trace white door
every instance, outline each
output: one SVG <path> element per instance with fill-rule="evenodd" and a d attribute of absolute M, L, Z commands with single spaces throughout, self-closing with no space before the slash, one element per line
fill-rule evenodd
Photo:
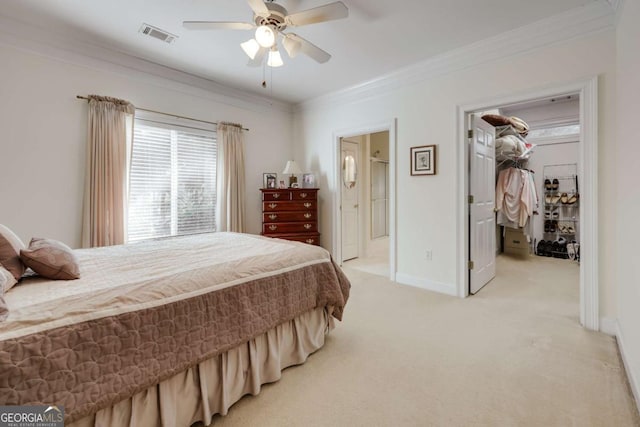
<path fill-rule="evenodd" d="M 372 229 L 371 238 L 373 239 L 388 236 L 388 164 L 381 161 L 371 161 L 371 208 L 372 212 L 371 219 Z"/>
<path fill-rule="evenodd" d="M 342 239 L 342 261 L 344 261 L 359 257 L 358 247 L 359 237 L 359 196 L 358 192 L 359 184 L 358 174 L 360 165 L 358 161 L 359 145 L 353 142 L 343 140 L 341 144 L 341 167 L 342 171 L 341 194 Z"/>
<path fill-rule="evenodd" d="M 469 237 L 470 253 L 470 293 L 474 294 L 495 277 L 496 263 L 496 226 L 494 209 L 495 205 L 495 129 L 479 117 L 472 115 L 470 128 L 472 132 L 469 144 L 470 148 L 469 198 L 470 208 L 470 233 Z"/>

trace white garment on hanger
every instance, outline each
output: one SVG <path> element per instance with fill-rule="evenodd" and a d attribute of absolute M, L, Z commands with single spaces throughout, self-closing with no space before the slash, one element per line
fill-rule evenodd
<path fill-rule="evenodd" d="M 533 175 L 528 171 L 515 168 L 508 168 L 500 172 L 496 187 L 496 208 L 498 212 L 497 219 L 497 224 L 513 228 L 523 228 L 530 224 L 529 220 L 537 206 L 537 195 L 533 179 Z M 531 229 L 530 225 L 524 234 L 531 235 Z"/>

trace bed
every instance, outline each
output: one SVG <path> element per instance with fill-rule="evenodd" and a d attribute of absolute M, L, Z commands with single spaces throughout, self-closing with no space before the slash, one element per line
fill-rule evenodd
<path fill-rule="evenodd" d="M 306 244 L 237 233 L 215 233 L 102 248 L 74 250 L 80 265 L 81 279 L 68 281 L 27 278 L 4 295 L 10 316 L 0 324 L 0 405 L 53 404 L 65 406 L 65 425 L 82 426 L 98 425 L 187 426 L 199 421 L 208 424 L 214 414 L 226 414 L 230 406 L 246 394 L 258 394 L 261 384 L 279 380 L 283 368 L 304 362 L 309 355 L 323 346 L 325 335 L 334 327 L 333 318 L 340 320 L 349 295 L 350 283 L 325 249 Z"/>

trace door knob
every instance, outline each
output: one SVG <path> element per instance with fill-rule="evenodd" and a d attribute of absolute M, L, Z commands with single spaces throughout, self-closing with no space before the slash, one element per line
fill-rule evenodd
<path fill-rule="evenodd" d="M 355 203 L 354 208 L 358 208 L 359 206 L 360 205 L 356 204 Z"/>

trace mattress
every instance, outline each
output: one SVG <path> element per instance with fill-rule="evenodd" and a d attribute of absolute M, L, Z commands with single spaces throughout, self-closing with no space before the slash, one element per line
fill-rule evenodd
<path fill-rule="evenodd" d="M 11 314 L 0 326 L 0 404 L 55 404 L 65 406 L 65 422 L 71 422 L 111 406 L 200 363 L 250 340 L 313 309 L 327 307 L 335 318 L 340 319 L 349 294 L 349 282 L 324 249 L 294 242 L 235 233 L 216 233 L 76 251 L 82 278 L 72 281 L 25 280 L 4 296 Z"/>

